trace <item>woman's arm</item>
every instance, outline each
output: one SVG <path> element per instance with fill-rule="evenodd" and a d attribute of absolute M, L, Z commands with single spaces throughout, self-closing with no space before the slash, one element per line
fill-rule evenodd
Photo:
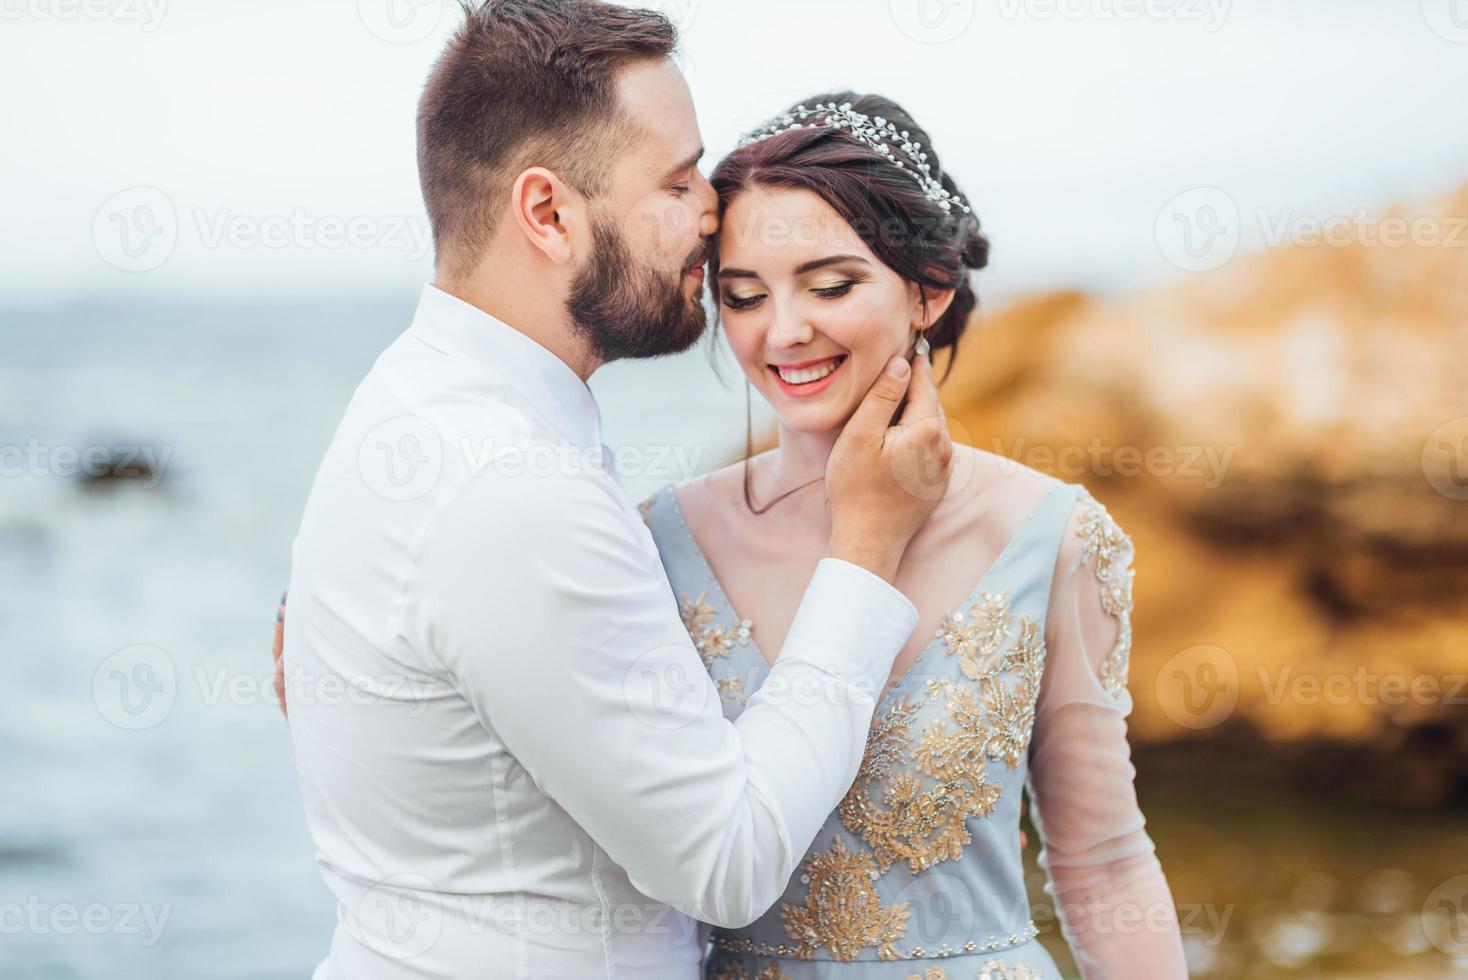
<path fill-rule="evenodd" d="M 1099 504 L 1086 493 L 1077 502 L 1061 550 L 1047 623 L 1047 659 L 1037 710 L 1029 782 L 1033 821 L 1043 843 L 1039 861 L 1050 879 L 1046 889 L 1056 903 L 1056 914 L 1076 962 L 1086 979 L 1134 977 L 1162 980 L 1187 977 L 1175 906 L 1136 799 L 1125 720 L 1133 705 L 1126 686 L 1131 639 L 1132 542 Z"/>

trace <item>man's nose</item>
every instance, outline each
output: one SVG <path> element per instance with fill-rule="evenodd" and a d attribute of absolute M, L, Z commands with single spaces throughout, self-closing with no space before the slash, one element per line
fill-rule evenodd
<path fill-rule="evenodd" d="M 699 199 L 702 206 L 702 211 L 699 218 L 698 231 L 702 237 L 710 237 L 718 231 L 719 225 L 719 218 L 718 214 L 719 206 L 717 192 L 701 172 L 697 173 L 695 192 L 699 195 Z"/>

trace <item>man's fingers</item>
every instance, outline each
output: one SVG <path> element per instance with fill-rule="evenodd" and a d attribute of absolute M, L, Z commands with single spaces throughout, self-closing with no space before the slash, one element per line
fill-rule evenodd
<path fill-rule="evenodd" d="M 879 443 L 889 425 L 898 405 L 908 390 L 912 377 L 911 367 L 903 357 L 893 357 L 865 396 L 842 432 L 851 432 Z"/>
<path fill-rule="evenodd" d="M 912 377 L 908 391 L 908 400 L 899 422 L 903 426 L 925 419 L 943 417 L 943 412 L 936 388 L 930 357 L 926 355 L 920 355 L 915 357 L 912 363 Z"/>
<path fill-rule="evenodd" d="M 288 717 L 288 713 L 285 694 L 285 687 L 283 653 L 284 620 L 286 601 L 286 597 L 283 593 L 277 613 L 272 650 L 275 666 L 274 687 L 282 714 Z"/>
<path fill-rule="evenodd" d="M 274 687 L 278 702 L 279 707 L 283 714 L 288 720 L 288 711 L 285 694 L 284 666 L 283 661 L 277 661 L 274 679 Z"/>

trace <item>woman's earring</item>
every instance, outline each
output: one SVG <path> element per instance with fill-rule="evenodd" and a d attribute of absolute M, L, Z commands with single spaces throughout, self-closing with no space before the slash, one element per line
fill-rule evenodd
<path fill-rule="evenodd" d="M 918 329 L 917 338 L 914 350 L 915 356 L 925 356 L 929 354 L 930 350 L 930 346 L 924 335 L 923 329 Z"/>

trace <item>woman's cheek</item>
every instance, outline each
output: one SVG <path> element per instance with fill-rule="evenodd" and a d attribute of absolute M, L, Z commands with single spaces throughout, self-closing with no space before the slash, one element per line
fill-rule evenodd
<path fill-rule="evenodd" d="M 900 345 L 907 328 L 902 317 L 885 304 L 853 303 L 830 322 L 830 336 L 854 355 L 870 360 L 875 359 L 886 360 L 880 355 L 889 350 L 896 350 Z"/>
<path fill-rule="evenodd" d="M 726 333 L 732 350 L 741 368 L 751 382 L 757 383 L 762 380 L 763 366 L 760 355 L 762 346 L 758 338 L 748 331 L 731 330 L 726 326 Z"/>

